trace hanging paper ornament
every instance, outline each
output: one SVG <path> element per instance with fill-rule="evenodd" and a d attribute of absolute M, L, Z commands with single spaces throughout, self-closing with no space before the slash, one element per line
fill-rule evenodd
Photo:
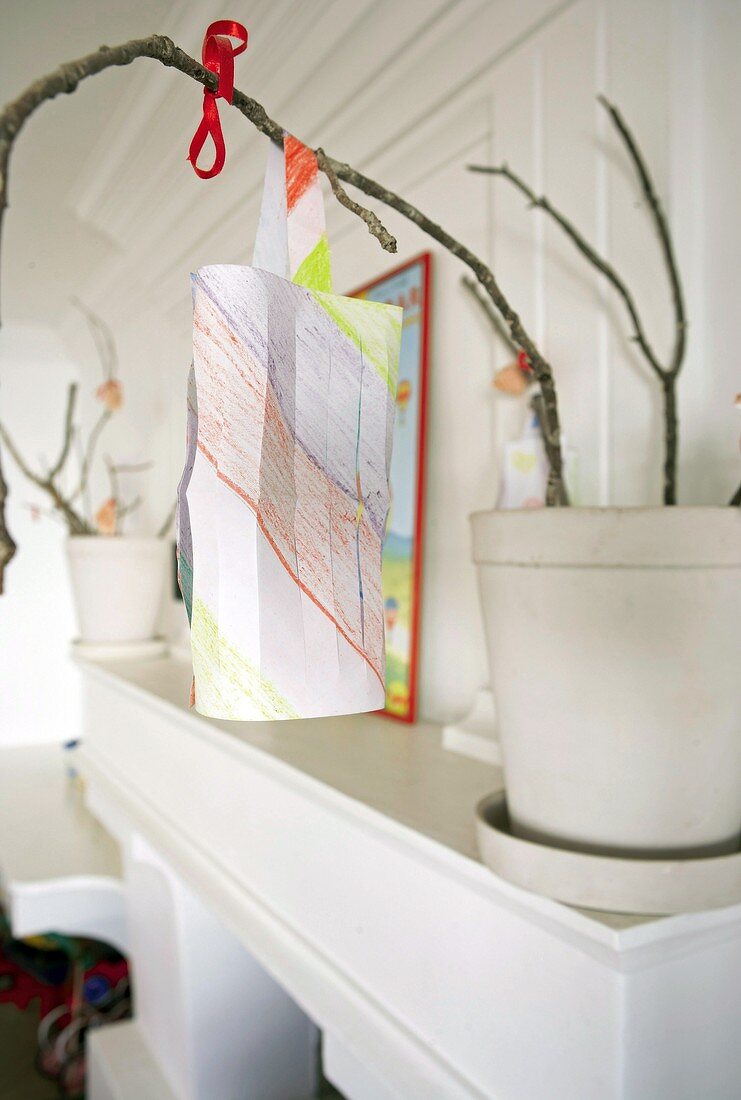
<path fill-rule="evenodd" d="M 519 396 L 529 387 L 533 380 L 533 371 L 528 358 L 524 350 L 520 350 L 516 361 L 506 365 L 496 373 L 493 382 L 494 387 L 500 391 L 515 396 Z"/>
<path fill-rule="evenodd" d="M 179 574 L 191 625 L 195 707 L 206 716 L 251 720 L 308 717 L 373 710 L 384 707 L 384 612 L 381 589 L 381 552 L 389 500 L 388 480 L 403 310 L 393 305 L 333 295 L 322 199 L 315 153 L 287 134 L 282 148 L 271 143 L 253 266 L 217 265 L 200 268 L 193 277 L 194 341 L 186 466 L 179 490 Z"/>
<path fill-rule="evenodd" d="M 495 375 L 493 383 L 494 387 L 501 392 L 514 396 L 518 396 L 525 392 L 530 383 L 528 379 L 515 361 L 502 367 Z"/>

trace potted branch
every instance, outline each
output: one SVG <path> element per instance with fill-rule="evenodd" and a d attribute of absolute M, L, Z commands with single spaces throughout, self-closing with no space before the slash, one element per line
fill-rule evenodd
<path fill-rule="evenodd" d="M 30 505 L 34 517 L 45 515 L 62 522 L 68 530 L 67 556 L 81 643 L 123 643 L 149 641 L 154 637 L 159 613 L 168 557 L 168 543 L 164 540 L 174 515 L 170 513 L 156 537 L 131 536 L 124 531 L 126 520 L 141 504 L 141 497 L 125 500 L 121 487 L 122 478 L 145 471 L 150 464 L 125 465 L 103 456 L 109 487 L 108 495 L 93 507 L 91 481 L 101 438 L 107 425 L 123 405 L 123 388 L 118 376 L 116 347 L 107 326 L 81 303 L 75 302 L 89 323 L 101 363 L 104 378 L 96 390 L 96 400 L 103 406 L 85 440 L 76 421 L 78 388 L 75 382 L 68 387 L 62 444 L 56 461 L 45 470 L 34 470 L 23 456 L 6 426 L 0 423 L 0 439 L 26 479 L 48 498 L 49 508 Z M 77 472 L 72 469 L 74 454 L 77 458 Z"/>
<path fill-rule="evenodd" d="M 601 99 L 622 141 L 652 215 L 669 276 L 675 320 L 675 343 L 666 363 L 652 347 L 627 284 L 546 197 L 540 197 L 507 166 L 473 168 L 505 179 L 555 222 L 621 298 L 630 322 L 631 334 L 662 390 L 664 414 L 664 508 L 557 508 L 479 513 L 472 517 L 474 558 L 478 567 L 492 682 L 498 709 L 510 825 L 516 836 L 559 847 L 624 855 L 702 856 L 738 850 L 741 821 L 741 724 L 738 659 L 741 630 L 741 516 L 737 507 L 677 507 L 677 383 L 685 354 L 687 326 L 682 288 L 669 227 L 645 161 L 618 108 Z"/>

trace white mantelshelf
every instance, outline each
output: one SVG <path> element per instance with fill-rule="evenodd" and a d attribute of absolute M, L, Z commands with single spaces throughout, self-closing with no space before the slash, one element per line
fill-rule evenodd
<path fill-rule="evenodd" d="M 190 669 L 167 658 L 139 664 L 82 665 L 87 718 L 83 758 L 91 809 L 118 835 L 139 834 L 324 1030 L 347 1064 L 365 1068 L 392 1095 L 408 1100 L 542 1100 L 543 1096 L 573 1100 L 641 1100 L 662 1096 L 691 1100 L 702 1094 L 732 1100 L 741 1094 L 741 1045 L 737 1042 L 741 1003 L 741 907 L 658 920 L 576 911 L 503 882 L 480 863 L 475 847 L 474 806 L 502 781 L 497 768 L 445 751 L 438 727 L 419 725 L 410 728 L 373 716 L 276 723 L 225 723 L 205 719 L 187 709 Z"/>
<path fill-rule="evenodd" d="M 51 931 L 92 936 L 108 941 L 123 951 L 126 947 L 118 845 L 85 806 L 80 781 L 69 777 L 70 756 L 59 743 L 0 749 L 0 891 L 7 906 L 14 935 L 21 937 Z"/>

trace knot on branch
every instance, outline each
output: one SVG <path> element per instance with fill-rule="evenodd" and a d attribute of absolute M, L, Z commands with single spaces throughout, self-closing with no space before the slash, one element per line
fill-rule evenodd
<path fill-rule="evenodd" d="M 160 35 L 154 35 L 153 40 L 156 52 L 154 56 L 166 66 L 170 66 L 174 63 L 177 52 L 177 48 L 174 43 L 169 37 Z"/>
<path fill-rule="evenodd" d="M 75 91 L 80 81 L 81 77 L 77 67 L 72 65 L 62 65 L 59 70 L 62 83 L 61 91 L 65 94 L 70 94 Z"/>

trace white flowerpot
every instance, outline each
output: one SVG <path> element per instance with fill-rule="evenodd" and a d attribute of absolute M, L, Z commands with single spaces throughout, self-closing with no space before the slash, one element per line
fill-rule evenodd
<path fill-rule="evenodd" d="M 668 508 L 632 509 L 572 508 L 480 513 L 472 516 L 474 556 L 478 569 L 492 681 L 498 710 L 508 809 L 514 834 L 528 839 L 581 850 L 631 854 L 713 854 L 738 849 L 741 826 L 741 510 L 734 508 Z"/>
<path fill-rule="evenodd" d="M 160 610 L 170 544 L 164 539 L 140 537 L 77 536 L 67 541 L 67 553 L 81 642 L 136 642 L 151 639 L 155 633 Z"/>

